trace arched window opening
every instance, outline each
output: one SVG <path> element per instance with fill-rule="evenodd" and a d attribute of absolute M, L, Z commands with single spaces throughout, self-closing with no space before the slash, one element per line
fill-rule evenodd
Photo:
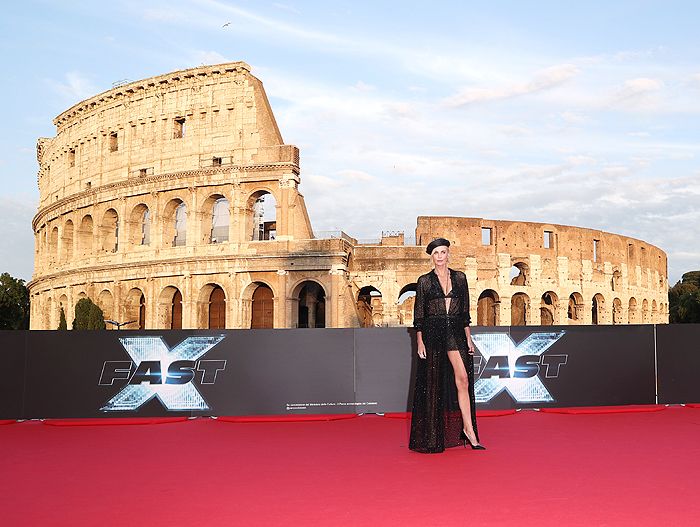
<path fill-rule="evenodd" d="M 251 329 L 265 329 L 274 327 L 274 304 L 273 291 L 265 284 L 260 283 L 256 288 L 252 296 Z"/>
<path fill-rule="evenodd" d="M 529 285 L 529 267 L 526 263 L 522 262 L 515 262 L 511 268 L 510 273 L 511 285 L 520 286 L 524 286 Z"/>
<path fill-rule="evenodd" d="M 93 218 L 89 215 L 87 215 L 82 218 L 78 234 L 78 248 L 82 256 L 88 256 L 92 251 L 92 245 L 94 236 L 93 229 Z"/>
<path fill-rule="evenodd" d="M 379 290 L 372 286 L 366 286 L 361 288 L 358 294 L 357 305 L 358 316 L 361 327 L 378 327 L 382 326 L 383 316 L 383 310 L 382 295 Z"/>
<path fill-rule="evenodd" d="M 169 286 L 164 288 L 158 297 L 156 309 L 156 317 L 153 327 L 160 329 L 182 329 L 183 310 L 182 307 L 182 295 L 178 288 L 174 286 Z"/>
<path fill-rule="evenodd" d="M 529 297 L 523 293 L 517 293 L 511 297 L 511 326 L 525 326 L 527 325 L 529 306 Z"/>
<path fill-rule="evenodd" d="M 411 283 L 403 287 L 400 292 L 398 300 L 398 304 L 399 322 L 401 325 L 412 326 L 414 309 L 417 287 L 417 283 Z"/>
<path fill-rule="evenodd" d="M 97 305 L 102 309 L 105 320 L 114 320 L 113 316 L 113 297 L 112 293 L 108 290 L 104 290 L 99 293 L 97 300 Z M 115 329 L 113 324 L 106 324 L 106 328 L 110 330 Z"/>
<path fill-rule="evenodd" d="M 500 300 L 498 295 L 494 290 L 486 289 L 479 295 L 477 306 L 477 326 L 495 326 L 499 324 L 499 316 Z"/>
<path fill-rule="evenodd" d="M 62 256 L 64 261 L 70 261 L 73 256 L 74 230 L 74 226 L 72 221 L 68 220 L 65 224 L 63 230 L 63 234 L 61 242 L 62 250 Z"/>
<path fill-rule="evenodd" d="M 252 211 L 251 238 L 252 241 L 273 240 L 276 238 L 276 232 L 277 228 L 276 223 L 276 201 L 273 195 L 266 191 L 260 191 L 251 196 L 252 203 L 251 207 Z"/>
<path fill-rule="evenodd" d="M 107 252 L 117 252 L 118 248 L 118 244 L 119 222 L 117 212 L 113 209 L 109 209 L 104 213 L 100 229 L 100 235 L 102 242 L 102 249 Z"/>
<path fill-rule="evenodd" d="M 209 297 L 208 322 L 208 329 L 225 329 L 226 325 L 226 301 L 225 294 L 222 288 L 218 285 L 213 287 Z"/>
<path fill-rule="evenodd" d="M 631 296 L 627 309 L 627 322 L 630 324 L 639 324 L 639 312 L 637 309 L 637 299 Z"/>
<path fill-rule="evenodd" d="M 558 297 L 554 292 L 548 291 L 543 294 L 541 300 L 540 313 L 541 325 L 548 326 L 556 324 L 557 320 Z"/>
<path fill-rule="evenodd" d="M 49 241 L 49 253 L 52 262 L 57 261 L 58 251 L 58 246 L 59 232 L 58 227 L 53 227 L 50 232 Z"/>
<path fill-rule="evenodd" d="M 125 319 L 117 321 L 124 324 L 123 329 L 137 329 L 141 330 L 145 329 L 146 321 L 146 301 L 144 293 L 138 288 L 132 288 L 126 296 L 125 309 Z"/>
<path fill-rule="evenodd" d="M 212 222 L 210 234 L 210 243 L 221 243 L 229 241 L 229 221 L 230 217 L 229 208 L 229 202 L 226 198 L 222 197 L 216 200 L 213 205 L 212 216 Z"/>
<path fill-rule="evenodd" d="M 186 236 L 187 214 L 187 208 L 185 203 L 180 203 L 175 210 L 174 219 L 174 237 L 172 243 L 174 247 L 182 246 L 186 246 Z"/>
<path fill-rule="evenodd" d="M 583 319 L 583 298 L 581 294 L 576 292 L 571 294 L 568 302 L 567 317 L 571 323 L 581 323 Z"/>
<path fill-rule="evenodd" d="M 604 315 L 605 303 L 604 298 L 599 292 L 592 298 L 592 324 L 596 325 L 599 324 L 604 323 Z"/>
<path fill-rule="evenodd" d="M 620 291 L 621 289 L 621 284 L 622 276 L 620 271 L 616 269 L 615 269 L 612 276 L 611 283 L 611 287 L 613 291 Z"/>
<path fill-rule="evenodd" d="M 302 328 L 321 328 L 325 327 L 325 292 L 321 286 L 317 283 L 312 281 L 306 281 L 301 284 L 297 298 L 298 302 L 297 317 L 297 327 Z"/>
<path fill-rule="evenodd" d="M 150 245 L 150 238 L 151 216 L 149 207 L 142 203 L 133 208 L 129 216 L 129 219 L 127 224 L 128 232 L 127 232 L 129 244 L 132 245 Z"/>
<path fill-rule="evenodd" d="M 622 304 L 620 298 L 614 298 L 613 303 L 613 324 L 623 324 L 622 315 Z"/>

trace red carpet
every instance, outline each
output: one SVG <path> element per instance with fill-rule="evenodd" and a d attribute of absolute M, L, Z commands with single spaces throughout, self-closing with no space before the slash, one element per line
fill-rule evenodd
<path fill-rule="evenodd" d="M 2 526 L 233 526 L 597 526 L 698 525 L 700 521 L 700 411 L 673 407 L 657 412 L 565 415 L 527 411 L 480 421 L 480 433 L 489 450 L 480 452 L 456 448 L 437 455 L 421 455 L 406 450 L 409 421 L 372 416 L 332 421 L 237 423 L 202 419 L 151 426 L 99 426 L 53 427 L 30 421 L 0 428 L 0 493 Z"/>

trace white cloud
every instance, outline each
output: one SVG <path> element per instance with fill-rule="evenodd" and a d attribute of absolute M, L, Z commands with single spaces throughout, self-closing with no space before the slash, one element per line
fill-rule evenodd
<path fill-rule="evenodd" d="M 340 176 L 350 181 L 354 181 L 365 182 L 374 181 L 376 178 L 366 172 L 358 170 L 342 170 L 338 172 Z"/>
<path fill-rule="evenodd" d="M 81 73 L 76 71 L 65 73 L 64 80 L 47 79 L 46 82 L 53 90 L 68 102 L 77 102 L 97 94 L 100 90 L 85 76 Z"/>
<path fill-rule="evenodd" d="M 538 92 L 552 88 L 570 80 L 579 74 L 579 69 L 571 64 L 561 64 L 537 72 L 530 81 L 523 83 L 518 83 L 492 88 L 466 88 L 444 101 L 447 106 L 456 107 L 482 102 L 501 100 Z"/>
<path fill-rule="evenodd" d="M 225 57 L 219 53 L 215 51 L 207 50 L 200 50 L 192 52 L 192 58 L 191 62 L 198 64 L 204 64 L 208 65 L 215 64 L 219 64 L 229 62 L 229 59 Z"/>
<path fill-rule="evenodd" d="M 375 86 L 367 84 L 360 80 L 352 87 L 357 91 L 362 92 L 374 91 L 376 88 Z"/>

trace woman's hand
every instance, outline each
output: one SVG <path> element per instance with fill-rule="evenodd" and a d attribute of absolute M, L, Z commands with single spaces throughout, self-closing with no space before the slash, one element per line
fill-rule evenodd
<path fill-rule="evenodd" d="M 425 359 L 426 357 L 426 349 L 424 344 L 420 338 L 418 341 L 418 355 L 421 359 Z"/>
<path fill-rule="evenodd" d="M 470 355 L 473 355 L 475 351 L 475 347 L 471 337 L 468 340 L 468 351 Z"/>

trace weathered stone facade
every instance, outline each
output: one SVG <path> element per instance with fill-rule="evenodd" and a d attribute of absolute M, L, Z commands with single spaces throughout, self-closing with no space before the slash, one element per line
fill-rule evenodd
<path fill-rule="evenodd" d="M 431 268 L 423 247 L 432 237 L 443 236 L 452 241 L 450 266 L 465 271 L 470 285 L 473 320 L 482 324 L 657 323 L 668 322 L 666 254 L 645 242 L 613 234 L 567 226 L 466 218 L 418 217 L 417 246 L 403 244 L 403 235 L 385 236 L 375 244 L 360 243 L 346 234 L 315 237 L 300 192 L 299 149 L 284 144 L 260 80 L 251 75 L 247 64 L 239 62 L 176 72 L 120 86 L 75 105 L 55 119 L 56 138 L 38 140 L 40 204 L 33 222 L 35 237 L 35 273 L 30 285 L 32 329 L 56 329 L 61 306 L 70 322 L 76 300 L 87 295 L 103 308 L 106 318 L 120 322 L 134 322 L 125 328 L 158 328 L 343 327 L 410 324 L 414 286 L 418 276 Z M 274 220 L 264 221 L 259 207 L 274 200 Z"/>

